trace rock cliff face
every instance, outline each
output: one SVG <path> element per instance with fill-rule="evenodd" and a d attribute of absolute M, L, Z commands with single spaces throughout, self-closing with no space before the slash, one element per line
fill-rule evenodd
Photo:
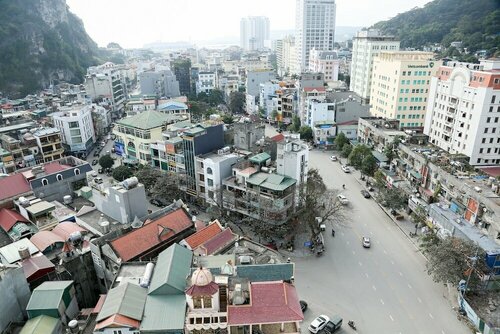
<path fill-rule="evenodd" d="M 81 20 L 69 11 L 65 0 L 0 0 L 0 91 L 11 97 L 20 97 L 46 87 L 51 83 L 62 81 L 77 83 L 82 81 L 87 67 L 96 64 L 99 51 L 97 45 L 87 34 Z"/>

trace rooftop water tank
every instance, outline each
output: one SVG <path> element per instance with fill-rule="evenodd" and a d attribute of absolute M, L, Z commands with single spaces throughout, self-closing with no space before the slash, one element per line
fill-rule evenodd
<path fill-rule="evenodd" d="M 121 183 L 124 188 L 128 190 L 133 188 L 137 186 L 138 184 L 138 180 L 136 176 L 129 178 L 125 180 Z"/>

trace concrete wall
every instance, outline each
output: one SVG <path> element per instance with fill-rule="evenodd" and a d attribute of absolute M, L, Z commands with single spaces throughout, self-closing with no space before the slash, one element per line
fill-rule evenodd
<path fill-rule="evenodd" d="M 126 224 L 132 222 L 136 215 L 139 219 L 147 214 L 147 201 L 144 186 L 139 183 L 136 187 L 128 190 L 120 187 L 110 187 L 107 189 L 109 193 L 104 193 L 96 189 L 93 189 L 93 196 L 92 198 L 98 210 L 121 223 Z"/>
<path fill-rule="evenodd" d="M 8 325 L 11 321 L 22 321 L 24 318 L 24 311 L 28 303 L 31 293 L 22 268 L 9 268 L 7 269 L 3 269 L 0 273 L 0 331 L 1 333 Z"/>

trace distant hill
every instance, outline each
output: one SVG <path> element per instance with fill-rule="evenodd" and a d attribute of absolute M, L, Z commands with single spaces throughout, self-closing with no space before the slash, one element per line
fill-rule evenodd
<path fill-rule="evenodd" d="M 435 0 L 420 8 L 416 8 L 400 14 L 389 20 L 376 23 L 373 27 L 379 29 L 388 34 L 394 35 L 400 38 L 402 47 L 410 47 L 417 48 L 434 43 L 440 43 L 446 47 L 455 41 L 462 41 L 464 47 L 471 51 L 486 49 L 490 50 L 490 54 L 494 54 L 500 50 L 500 1 L 496 0 Z"/>
<path fill-rule="evenodd" d="M 81 82 L 88 66 L 97 64 L 97 59 L 99 52 L 97 45 L 87 34 L 81 20 L 69 11 L 65 0 L 0 0 L 0 91 L 12 97 L 22 96 L 48 86 L 50 82 L 57 82 L 61 80 L 74 83 Z"/>

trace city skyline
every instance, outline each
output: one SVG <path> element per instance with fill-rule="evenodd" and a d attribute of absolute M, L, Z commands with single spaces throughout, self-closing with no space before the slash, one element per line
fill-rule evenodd
<path fill-rule="evenodd" d="M 240 21 L 243 16 L 269 16 L 271 31 L 294 30 L 295 26 L 295 1 L 287 0 L 277 0 L 272 2 L 257 0 L 251 3 L 242 2 L 235 6 L 230 0 L 217 0 L 211 3 L 198 0 L 188 0 L 182 3 L 172 2 L 164 2 L 157 0 L 147 0 L 139 2 L 135 0 L 110 0 L 105 2 L 94 0 L 68 0 L 67 4 L 72 12 L 81 18 L 90 37 L 100 46 L 105 46 L 110 42 L 116 42 L 126 48 L 142 47 L 146 44 L 159 41 L 166 42 L 186 41 L 196 43 L 225 38 L 233 40 L 239 38 Z M 430 0 L 413 0 L 404 2 L 397 0 L 387 0 L 375 2 L 363 0 L 352 1 L 342 0 L 337 0 L 337 26 L 369 26 L 381 20 L 385 20 L 414 7 L 425 5 Z M 112 22 L 108 24 L 103 29 L 103 22 Z M 114 13 L 112 21 L 109 18 L 110 13 Z M 130 24 L 134 22 L 140 22 L 141 24 Z M 214 3 L 218 6 L 214 10 Z"/>

